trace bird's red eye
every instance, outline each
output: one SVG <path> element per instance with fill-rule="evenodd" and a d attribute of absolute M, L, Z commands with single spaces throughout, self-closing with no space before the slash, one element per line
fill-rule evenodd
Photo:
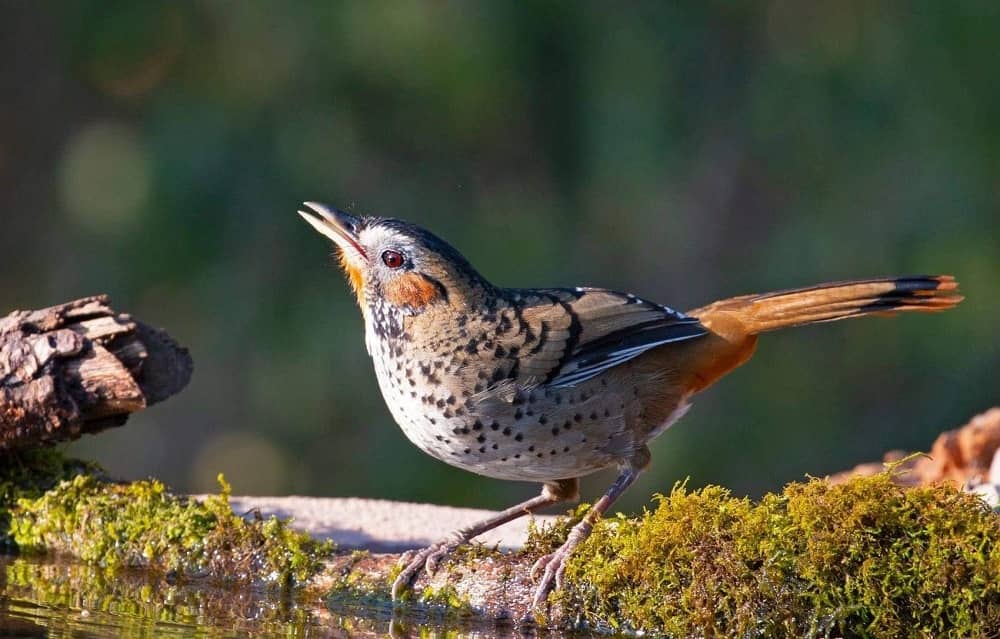
<path fill-rule="evenodd" d="M 388 250 L 382 253 L 382 260 L 385 265 L 390 268 L 395 269 L 402 267 L 405 261 L 404 256 L 396 251 Z"/>

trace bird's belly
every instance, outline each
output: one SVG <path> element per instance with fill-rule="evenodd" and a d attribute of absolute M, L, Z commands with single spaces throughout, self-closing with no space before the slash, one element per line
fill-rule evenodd
<path fill-rule="evenodd" d="M 634 430 L 627 427 L 632 417 L 627 414 L 627 402 L 591 384 L 557 391 L 534 390 L 518 399 L 488 393 L 473 395 L 452 389 L 446 378 L 435 384 L 428 384 L 419 374 L 419 365 L 398 365 L 388 358 L 375 358 L 380 389 L 392 415 L 408 439 L 426 453 L 453 466 L 492 478 L 525 481 L 546 481 L 576 477 L 594 472 L 626 460 L 642 442 L 633 441 Z"/>

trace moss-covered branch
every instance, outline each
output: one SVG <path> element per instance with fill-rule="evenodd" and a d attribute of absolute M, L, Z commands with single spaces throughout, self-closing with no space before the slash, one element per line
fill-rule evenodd
<path fill-rule="evenodd" d="M 62 458 L 50 449 L 37 449 L 6 457 L 0 469 L 0 540 L 23 553 L 48 553 L 69 555 L 106 568 L 142 567 L 180 579 L 210 578 L 214 581 L 283 585 L 306 582 L 322 568 L 322 560 L 332 555 L 332 544 L 315 541 L 275 517 L 263 518 L 254 512 L 247 518 L 234 514 L 228 503 L 230 488 L 220 476 L 222 494 L 198 501 L 170 494 L 161 482 L 152 480 L 123 483 L 108 481 L 96 467 Z"/>
<path fill-rule="evenodd" d="M 1000 517 L 976 497 L 947 484 L 919 487 L 899 486 L 887 472 L 834 485 L 819 479 L 791 485 L 756 502 L 734 497 L 718 486 L 692 491 L 680 485 L 639 517 L 616 516 L 603 520 L 570 562 L 565 590 L 552 595 L 550 616 L 538 621 L 554 626 L 629 630 L 676 636 L 868 636 L 985 637 L 1000 634 Z M 66 553 L 105 567 L 142 566 L 182 579 L 295 584 L 323 594 L 334 612 L 384 614 L 390 609 L 389 586 L 398 569 L 398 555 L 336 554 L 278 520 L 235 516 L 230 510 L 225 485 L 222 494 L 200 503 L 169 494 L 159 482 L 110 483 L 91 467 L 38 452 L 2 469 L 7 540 L 24 550 Z M 532 615 L 529 606 L 534 587 L 527 575 L 534 559 L 559 544 L 574 519 L 567 516 L 549 530 L 534 531 L 523 551 L 505 554 L 475 546 L 462 550 L 432 577 L 421 576 L 408 601 L 396 605 L 396 615 L 454 621 L 518 622 Z M 39 469 L 51 474 L 46 482 L 37 481 Z"/>
<path fill-rule="evenodd" d="M 756 502 L 731 496 L 725 489 L 710 486 L 693 492 L 680 485 L 639 517 L 618 516 L 603 520 L 570 561 L 566 589 L 551 596 L 552 615 L 542 622 L 560 626 L 639 631 L 670 636 L 797 637 L 811 636 L 932 637 L 987 637 L 1000 633 L 1000 518 L 978 498 L 947 485 L 902 488 L 884 473 L 833 486 L 820 479 L 788 485 L 781 494 L 770 494 Z M 560 543 L 573 518 L 565 518 L 551 530 L 534 533 L 524 551 L 507 556 L 484 550 L 462 554 L 433 578 L 421 577 L 412 603 L 421 611 L 443 614 L 450 602 L 454 616 L 477 614 L 516 620 L 527 614 L 533 587 L 526 577 L 533 559 Z M 341 559 L 343 576 L 335 586 L 335 603 L 345 607 L 365 594 L 368 605 L 387 604 L 387 588 L 396 566 L 391 555 Z"/>

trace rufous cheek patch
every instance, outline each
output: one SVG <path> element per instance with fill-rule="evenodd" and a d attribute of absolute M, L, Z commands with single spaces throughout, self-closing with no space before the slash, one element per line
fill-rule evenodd
<path fill-rule="evenodd" d="M 407 306 L 414 309 L 421 309 L 439 298 L 441 294 L 439 288 L 433 283 L 421 275 L 414 273 L 405 273 L 395 278 L 384 287 L 384 295 L 386 300 L 395 306 L 400 307 Z"/>

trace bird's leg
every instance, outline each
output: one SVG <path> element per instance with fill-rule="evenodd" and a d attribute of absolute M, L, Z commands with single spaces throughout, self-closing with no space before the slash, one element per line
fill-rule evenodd
<path fill-rule="evenodd" d="M 429 575 L 433 574 L 439 561 L 460 545 L 484 533 L 541 508 L 565 501 L 577 499 L 578 495 L 579 480 L 574 478 L 545 483 L 540 495 L 511 507 L 487 519 L 472 525 L 455 531 L 441 541 L 421 550 L 411 557 L 401 573 L 396 578 L 392 587 L 392 599 L 397 600 L 402 592 L 424 567 Z"/>
<path fill-rule="evenodd" d="M 531 571 L 531 579 L 539 581 L 533 603 L 533 608 L 539 610 L 545 605 L 549 592 L 554 588 L 561 588 L 567 560 L 577 546 L 590 535 L 596 522 L 635 480 L 648 463 L 649 459 L 648 450 L 644 450 L 645 455 L 638 455 L 635 461 L 623 467 L 615 481 L 609 489 L 571 530 L 565 542 L 554 552 L 544 556 L 535 562 Z M 544 570 L 539 580 L 539 573 Z"/>

